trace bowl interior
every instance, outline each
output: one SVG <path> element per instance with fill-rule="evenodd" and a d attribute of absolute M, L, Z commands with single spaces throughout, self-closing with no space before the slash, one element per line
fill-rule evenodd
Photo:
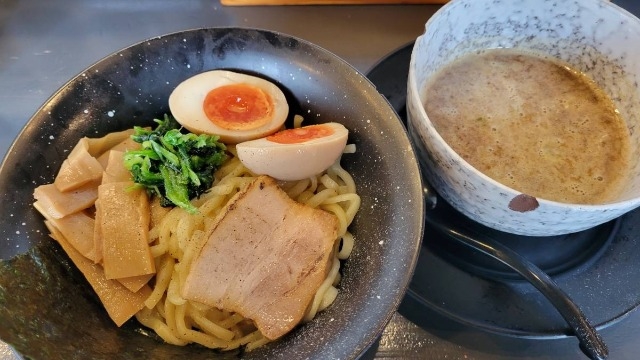
<path fill-rule="evenodd" d="M 414 83 L 409 85 L 408 93 L 417 93 L 421 102 L 425 102 L 424 84 L 439 68 L 464 54 L 484 49 L 497 48 L 520 48 L 550 55 L 567 62 L 590 77 L 610 96 L 627 124 L 631 138 L 631 153 L 637 153 L 640 149 L 640 132 L 634 131 L 640 123 L 640 96 L 638 92 L 638 80 L 640 76 L 640 49 L 634 45 L 640 37 L 640 19 L 608 1 L 598 0 L 581 1 L 525 0 L 516 2 L 505 0 L 461 0 L 448 3 L 427 22 L 424 33 L 415 44 L 411 64 L 411 72 Z M 626 201 L 640 197 L 640 157 L 632 156 L 632 168 L 624 189 L 616 201 Z M 428 127 L 432 126 L 423 110 L 423 117 Z"/>
<path fill-rule="evenodd" d="M 216 28 L 194 30 L 157 37 L 114 53 L 84 71 L 65 85 L 38 110 L 11 147 L 0 169 L 0 196 L 5 205 L 0 210 L 0 229 L 4 241 L 0 242 L 0 328 L 0 337 L 29 358 L 70 358 L 84 355 L 88 358 L 110 358 L 115 354 L 121 357 L 172 358 L 179 356 L 194 358 L 229 357 L 198 346 L 177 347 L 157 341 L 133 320 L 118 329 L 112 324 L 80 274 L 70 266 L 53 241 L 49 239 L 41 217 L 32 207 L 32 192 L 37 185 L 51 182 L 70 149 L 83 136 L 95 137 L 141 124 L 145 126 L 168 111 L 168 95 L 179 82 L 202 71 L 213 69 L 229 69 L 257 75 L 275 82 L 284 91 L 293 114 L 304 115 L 306 123 L 335 121 L 343 123 L 350 131 L 349 142 L 356 144 L 357 153 L 343 156 L 343 164 L 354 176 L 363 204 L 351 227 L 357 241 L 354 251 L 344 265 L 340 293 L 335 303 L 311 322 L 302 326 L 280 340 L 247 354 L 245 358 L 354 358 L 365 350 L 382 330 L 399 304 L 413 272 L 421 239 L 424 216 L 420 175 L 414 153 L 405 131 L 392 107 L 362 74 L 331 53 L 305 41 L 286 35 L 255 29 Z M 97 347 L 94 339 L 104 339 Z"/>

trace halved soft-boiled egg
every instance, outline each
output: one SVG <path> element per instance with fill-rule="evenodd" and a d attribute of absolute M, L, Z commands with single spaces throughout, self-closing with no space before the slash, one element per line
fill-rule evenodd
<path fill-rule="evenodd" d="M 237 144 L 236 148 L 239 159 L 248 169 L 257 174 L 270 176 L 280 180 L 301 180 L 318 174 L 330 167 L 341 155 L 347 143 L 348 131 L 342 124 L 332 122 L 316 125 L 312 125 L 279 131 L 267 137 Z"/>
<path fill-rule="evenodd" d="M 180 124 L 191 132 L 199 134 L 203 133 L 219 135 L 222 142 L 232 144 L 262 137 L 273 133 L 281 129 L 288 115 L 289 107 L 282 91 L 272 82 L 250 75 L 224 70 L 213 70 L 198 74 L 185 80 L 174 89 L 169 98 L 169 105 L 171 113 Z"/>

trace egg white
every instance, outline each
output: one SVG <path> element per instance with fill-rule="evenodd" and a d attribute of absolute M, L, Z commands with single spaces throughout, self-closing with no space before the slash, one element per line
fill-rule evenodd
<path fill-rule="evenodd" d="M 279 180 L 291 181 L 305 179 L 320 173 L 328 168 L 340 157 L 347 143 L 348 131 L 341 123 L 326 123 L 322 125 L 331 127 L 334 131 L 331 135 L 296 144 L 283 144 L 267 140 L 267 138 L 263 138 L 240 143 L 236 145 L 237 154 L 241 162 L 251 171 L 260 175 L 268 175 Z"/>
<path fill-rule="evenodd" d="M 283 92 L 274 84 L 266 80 L 253 76 L 225 70 L 213 70 L 198 74 L 185 80 L 174 89 L 169 98 L 169 107 L 172 114 L 183 127 L 194 133 L 201 134 L 215 134 L 220 136 L 220 140 L 225 143 L 233 144 L 266 136 L 281 129 L 288 115 L 289 107 Z M 209 120 L 203 109 L 203 103 L 208 93 L 212 90 L 219 87 L 234 84 L 246 84 L 260 88 L 271 97 L 273 106 L 273 115 L 271 120 L 266 124 L 253 129 L 243 130 L 231 130 L 222 128 Z"/>

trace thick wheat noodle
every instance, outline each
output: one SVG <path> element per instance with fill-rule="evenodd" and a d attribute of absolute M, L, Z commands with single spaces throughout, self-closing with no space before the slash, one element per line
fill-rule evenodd
<path fill-rule="evenodd" d="M 149 242 L 151 243 L 156 239 L 157 239 L 159 235 L 158 233 L 159 231 L 159 227 L 154 227 L 150 229 L 149 234 Z"/>
<path fill-rule="evenodd" d="M 325 308 L 320 308 L 321 302 L 322 304 L 324 298 L 327 293 L 327 288 L 333 287 L 333 283 L 336 276 L 338 276 L 340 264 L 338 259 L 334 258 L 332 261 L 332 266 L 326 278 L 320 286 L 302 321 L 307 322 L 313 319 L 319 310 L 320 311 Z M 332 301 L 325 305 L 329 306 Z"/>
<path fill-rule="evenodd" d="M 337 191 L 340 187 L 340 185 L 333 179 L 332 179 L 330 175 L 326 174 L 322 176 L 321 175 L 320 182 L 327 188 L 333 189 Z"/>
<path fill-rule="evenodd" d="M 325 205 L 339 203 L 348 203 L 347 207 L 344 211 L 349 223 L 350 224 L 355 216 L 360 206 L 360 198 L 357 194 L 351 193 L 341 194 L 325 200 L 323 203 Z"/>
<path fill-rule="evenodd" d="M 234 336 L 234 332 L 231 331 L 208 319 L 203 313 L 192 306 L 188 306 L 187 313 L 191 318 L 199 327 L 203 331 L 211 335 L 227 341 L 231 341 Z"/>
<path fill-rule="evenodd" d="M 188 269 L 190 266 L 192 260 L 195 255 L 203 245 L 206 239 L 204 232 L 200 230 L 196 230 L 192 238 L 192 243 L 183 254 L 182 260 L 180 264 L 180 284 L 184 283 L 187 273 L 181 269 Z"/>
<path fill-rule="evenodd" d="M 328 199 L 337 195 L 337 191 L 333 189 L 327 188 L 320 191 L 304 202 L 307 205 L 311 207 L 316 208 L 318 207 Z"/>
<path fill-rule="evenodd" d="M 255 348 L 257 344 L 249 345 L 255 342 L 267 343 L 269 341 L 259 333 L 261 332 L 256 330 L 234 341 L 230 342 L 226 349 L 234 349 L 240 346 L 244 345 L 248 345 L 248 350 Z"/>
<path fill-rule="evenodd" d="M 347 216 L 344 210 L 340 205 L 334 203 L 332 204 L 323 204 L 319 207 L 324 210 L 333 213 L 337 218 L 339 223 L 339 227 L 338 234 L 344 234 L 349 224 L 348 221 Z"/>
<path fill-rule="evenodd" d="M 352 176 L 346 170 L 342 168 L 339 161 L 338 161 L 332 165 L 327 169 L 327 173 L 333 176 L 340 178 L 344 182 L 348 190 L 345 192 L 352 193 L 356 193 L 356 186 Z"/>
<path fill-rule="evenodd" d="M 229 316 L 220 322 L 219 325 L 223 327 L 228 329 L 236 325 L 245 319 L 241 315 L 233 313 Z"/>
<path fill-rule="evenodd" d="M 198 206 L 200 213 L 205 215 L 216 214 L 219 210 L 219 209 L 223 207 L 228 199 L 227 194 L 217 194 L 217 195 L 209 197 L 206 202 L 205 202 L 200 206 Z"/>
<path fill-rule="evenodd" d="M 304 122 L 304 117 L 296 114 L 297 115 L 294 115 L 293 123 L 293 127 L 296 128 L 301 127 L 302 125 L 303 120 Z"/>
<path fill-rule="evenodd" d="M 260 346 L 267 344 L 269 341 L 267 338 L 263 337 L 260 338 L 247 344 L 246 345 L 246 351 L 250 351 Z"/>
<path fill-rule="evenodd" d="M 206 241 L 206 235 L 215 222 L 218 215 L 231 197 L 255 178 L 234 156 L 216 172 L 216 180 L 212 189 L 192 202 L 199 210 L 199 215 L 190 214 L 177 207 L 168 212 L 150 232 L 152 239 L 151 248 L 158 270 L 153 286 L 153 292 L 144 304 L 148 306 L 136 315 L 140 323 L 152 329 L 168 343 L 180 345 L 196 343 L 209 347 L 230 350 L 244 345 L 249 351 L 270 341 L 251 326 L 251 322 L 239 315 L 193 303 L 182 298 L 180 291 L 186 277 L 186 270 Z M 319 207 L 336 215 L 340 224 L 339 235 L 336 241 L 331 269 L 315 295 L 302 321 L 308 321 L 334 301 L 338 293 L 337 286 L 340 280 L 340 260 L 347 259 L 354 245 L 354 239 L 347 229 L 360 205 L 360 198 L 355 192 L 355 184 L 351 176 L 339 164 L 339 159 L 325 174 L 296 182 L 282 183 L 282 187 L 294 199 L 313 207 Z M 229 147 L 231 154 L 235 154 L 235 148 Z"/>
<path fill-rule="evenodd" d="M 157 234 L 157 241 L 155 241 L 151 247 L 152 256 L 157 257 L 165 253 L 170 251 L 171 242 L 170 239 L 172 230 L 176 225 L 179 218 L 175 217 L 175 212 L 171 211 L 163 217 L 162 222 L 163 226 L 157 226 L 158 230 L 151 229 L 150 234 Z"/>
<path fill-rule="evenodd" d="M 310 181 L 309 179 L 305 179 L 294 183 L 294 186 L 289 187 L 286 191 L 289 196 L 294 199 L 298 197 L 302 192 L 306 190 L 309 185 Z"/>
<path fill-rule="evenodd" d="M 338 259 L 343 260 L 347 259 L 349 256 L 353 248 L 354 243 L 354 239 L 352 234 L 351 233 L 347 231 L 341 238 L 341 242 L 339 250 L 337 254 Z"/>
<path fill-rule="evenodd" d="M 311 177 L 310 180 L 311 182 L 307 190 L 308 191 L 312 193 L 315 193 L 317 190 L 318 186 L 318 182 L 317 177 Z"/>
<path fill-rule="evenodd" d="M 176 321 L 177 331 L 181 336 L 181 338 L 197 343 L 210 348 L 227 348 L 229 345 L 229 341 L 205 333 L 200 331 L 196 331 L 187 326 L 185 322 L 187 304 L 186 303 L 182 305 L 176 306 Z"/>
<path fill-rule="evenodd" d="M 189 343 L 187 341 L 180 339 L 174 335 L 165 322 L 163 317 L 157 316 L 160 314 L 153 313 L 151 309 L 144 308 L 136 314 L 136 319 L 142 324 L 152 329 L 162 338 L 167 342 L 174 345 L 186 345 Z"/>
<path fill-rule="evenodd" d="M 179 272 L 174 271 L 171 278 L 169 285 L 167 289 L 167 300 L 177 306 L 179 305 L 183 305 L 188 301 L 181 297 L 179 285 L 180 285 L 179 278 Z M 179 263 L 176 267 L 181 265 Z"/>
<path fill-rule="evenodd" d="M 178 241 L 172 241 L 173 246 L 170 247 L 170 249 L 174 258 L 182 258 L 182 249 L 185 249 L 193 233 L 196 223 L 193 216 L 182 216 L 178 222 L 175 231 L 175 235 Z"/>
<path fill-rule="evenodd" d="M 168 327 L 175 336 L 181 339 L 189 342 L 193 342 L 193 340 L 183 336 L 184 334 L 179 333 L 176 322 L 177 322 L 176 313 L 176 308 L 174 304 L 169 301 L 165 298 L 160 304 L 164 304 L 163 308 L 164 308 L 166 322 Z"/>
<path fill-rule="evenodd" d="M 164 257 L 160 262 L 161 264 L 158 268 L 155 278 L 155 284 L 151 295 L 147 298 L 145 302 L 145 306 L 150 309 L 154 308 L 157 304 L 161 303 L 161 301 L 169 285 L 175 262 L 173 258 L 169 257 Z"/>
<path fill-rule="evenodd" d="M 153 244 L 150 248 L 151 253 L 154 258 L 158 258 L 159 257 L 165 253 L 168 252 L 168 248 L 169 246 L 168 242 L 164 242 L 162 243 L 158 243 L 154 245 Z"/>

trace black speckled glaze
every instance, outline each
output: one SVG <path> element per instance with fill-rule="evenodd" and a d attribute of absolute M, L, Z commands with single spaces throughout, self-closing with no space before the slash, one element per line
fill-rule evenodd
<path fill-rule="evenodd" d="M 224 68 L 257 75 L 275 82 L 284 90 L 290 104 L 291 114 L 302 114 L 308 122 L 339 121 L 350 130 L 350 143 L 356 143 L 358 153 L 344 156 L 343 165 L 354 174 L 363 204 L 352 226 L 357 243 L 351 257 L 344 265 L 340 293 L 335 303 L 310 323 L 302 326 L 280 340 L 243 357 L 247 358 L 294 359 L 344 359 L 357 357 L 376 339 L 397 307 L 412 276 L 422 236 L 424 213 L 420 175 L 413 149 L 394 110 L 365 77 L 338 57 L 308 42 L 285 35 L 262 30 L 233 28 L 199 29 L 157 37 L 114 53 L 84 71 L 66 84 L 38 110 L 11 147 L 0 169 L 1 224 L 0 259 L 9 259 L 43 242 L 52 247 L 58 246 L 49 240 L 41 216 L 31 207 L 33 189 L 38 185 L 51 182 L 71 148 L 83 136 L 95 137 L 141 124 L 150 124 L 152 119 L 168 111 L 167 100 L 172 89 L 182 80 L 205 70 Z M 78 319 L 75 329 L 58 328 L 56 320 L 62 314 L 50 308 L 42 308 L 38 318 L 39 329 L 63 359 L 77 355 L 74 344 L 82 343 L 66 334 L 90 340 L 96 328 L 84 327 L 88 316 L 101 334 L 109 334 L 104 351 L 83 349 L 83 354 L 96 359 L 117 354 L 122 358 L 174 358 L 207 359 L 227 356 L 196 346 L 180 347 L 164 344 L 142 334 L 134 320 L 119 329 L 109 321 L 102 307 L 85 290 L 78 301 L 94 303 L 95 311 L 87 314 L 68 313 Z M 40 358 L 52 350 L 32 347 L 21 338 L 29 328 L 20 327 L 8 316 L 0 320 L 0 336 L 27 357 Z M 0 299 L 5 314 L 22 312 L 20 304 L 8 299 Z M 68 281 L 79 281 L 77 277 L 70 277 Z"/>

